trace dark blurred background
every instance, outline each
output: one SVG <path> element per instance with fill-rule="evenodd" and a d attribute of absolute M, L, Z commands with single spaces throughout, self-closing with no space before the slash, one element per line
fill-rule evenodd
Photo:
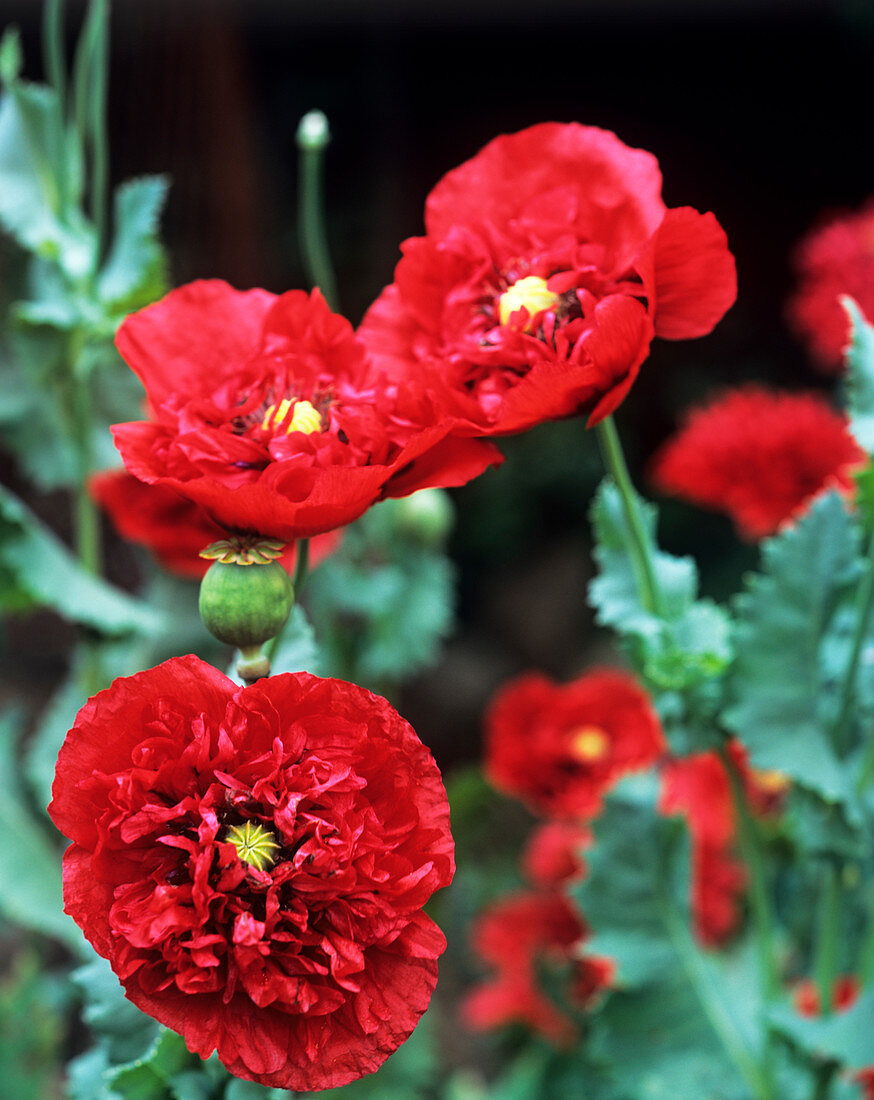
<path fill-rule="evenodd" d="M 344 311 L 355 323 L 392 274 L 401 239 L 421 232 L 424 197 L 439 177 L 497 134 L 547 119 L 576 120 L 615 130 L 626 143 L 655 152 L 662 164 L 665 202 L 715 211 L 738 258 L 739 302 L 710 338 L 681 344 L 658 343 L 617 419 L 637 478 L 645 486 L 645 463 L 684 407 L 716 388 L 754 377 L 796 387 L 827 388 L 783 323 L 793 243 L 825 212 L 858 205 L 871 191 L 871 85 L 874 68 L 874 8 L 869 0 L 732 0 L 538 0 L 532 3 L 447 0 L 115 0 L 112 13 L 111 156 L 114 179 L 161 171 L 173 178 L 165 226 L 175 284 L 206 275 L 280 291 L 305 284 L 296 238 L 296 125 L 306 110 L 319 107 L 329 116 L 333 138 L 326 164 L 329 228 Z M 579 422 L 563 422 L 508 442 L 506 466 L 453 495 L 460 510 L 452 549 L 460 571 L 460 628 L 438 667 L 408 686 L 400 706 L 446 763 L 478 756 L 481 707 L 498 683 L 530 666 L 564 677 L 611 653 L 585 606 L 585 583 L 591 571 L 586 511 L 601 468 L 594 444 Z M 669 548 L 699 555 L 706 590 L 724 598 L 756 557 L 737 543 L 727 521 L 667 503 L 662 538 Z M 29 76 L 38 78 L 40 2 L 0 0 L 0 25 L 16 21 L 22 29 Z M 83 7 L 70 4 L 70 46 Z"/>

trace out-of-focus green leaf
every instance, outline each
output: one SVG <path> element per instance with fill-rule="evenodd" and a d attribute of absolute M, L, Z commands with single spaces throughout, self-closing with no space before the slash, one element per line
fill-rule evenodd
<path fill-rule="evenodd" d="M 320 659 L 318 645 L 313 628 L 300 604 L 295 604 L 288 622 L 280 635 L 280 639 L 272 657 L 272 673 L 304 671 L 319 674 L 320 668 Z"/>
<path fill-rule="evenodd" d="M 164 254 L 158 238 L 159 217 L 166 198 L 169 182 L 165 176 L 148 176 L 126 181 L 115 192 L 115 230 L 109 255 L 98 277 L 97 292 L 101 301 L 114 308 L 126 312 L 146 304 L 161 296 L 166 288 Z"/>
<path fill-rule="evenodd" d="M 831 855 L 850 860 L 864 858 L 867 848 L 865 837 L 860 830 L 860 822 L 854 813 L 844 804 L 823 798 L 814 791 L 795 785 L 791 789 L 788 795 L 785 812 L 786 827 L 799 849 L 809 856 Z"/>
<path fill-rule="evenodd" d="M 617 982 L 624 987 L 634 987 L 658 980 L 678 967 L 677 946 L 673 937 L 675 912 L 689 918 L 689 873 L 686 829 L 680 819 L 663 817 L 657 813 L 653 776 L 627 778 L 609 798 L 594 828 L 597 842 L 585 852 L 589 873 L 574 893 L 595 936 L 586 946 L 593 954 L 611 957 L 617 962 Z"/>
<path fill-rule="evenodd" d="M 691 934 L 688 837 L 681 821 L 660 816 L 656 807 L 656 780 L 652 775 L 626 778 L 607 798 L 605 809 L 594 826 L 596 842 L 585 852 L 590 874 L 573 892 L 594 934 L 586 949 L 613 959 L 617 967 L 615 986 L 592 1016 L 591 1058 L 605 1065 L 608 1078 L 618 1086 L 619 1095 L 645 1100 L 683 1095 L 719 1097 L 723 1100 L 747 1100 L 750 1076 L 757 1073 L 755 1004 L 748 1004 L 750 981 L 731 982 L 696 945 Z"/>
<path fill-rule="evenodd" d="M 16 715 L 8 713 L 0 721 L 0 772 L 4 777 L 4 793 L 0 803 L 0 834 L 5 838 L 0 850 L 0 911 L 10 920 L 22 926 L 56 938 L 80 953 L 84 947 L 83 938 L 74 924 L 63 912 L 60 863 L 60 846 L 56 847 L 50 843 L 47 833 L 28 807 L 17 780 L 18 768 L 20 723 Z"/>
<path fill-rule="evenodd" d="M 96 243 L 93 230 L 60 189 L 68 183 L 77 183 L 76 148 L 62 125 L 55 91 L 44 86 L 16 81 L 0 100 L 0 223 L 24 248 L 38 256 L 57 261 L 72 280 L 85 278 L 94 267 Z"/>
<path fill-rule="evenodd" d="M 763 544 L 764 571 L 748 580 L 747 591 L 737 598 L 736 658 L 731 684 L 735 701 L 724 716 L 725 724 L 740 737 L 749 751 L 753 767 L 778 770 L 832 802 L 850 798 L 851 786 L 847 767 L 839 760 L 829 738 L 829 723 L 835 720 L 836 684 L 824 680 L 821 650 L 840 599 L 848 594 L 860 575 L 859 533 L 837 493 L 818 498 L 797 524 Z"/>
<path fill-rule="evenodd" d="M 72 726 L 78 712 L 85 702 L 79 677 L 75 670 L 52 696 L 40 716 L 35 730 L 28 741 L 24 751 L 24 773 L 39 806 L 46 808 L 51 800 L 51 793 L 57 757 L 67 732 Z"/>
<path fill-rule="evenodd" d="M 400 683 L 434 659 L 443 638 L 450 632 L 453 621 L 453 567 L 440 550 L 424 543 L 415 529 L 411 534 L 402 501 L 390 500 L 380 503 L 344 531 L 342 546 L 309 577 L 304 596 L 316 631 L 324 672 L 379 689 L 385 685 Z"/>
<path fill-rule="evenodd" d="M 82 1013 L 85 1023 L 107 1044 L 111 1059 L 120 1064 L 136 1060 L 152 1047 L 160 1031 L 160 1025 L 130 1002 L 125 996 L 122 986 L 107 961 L 93 954 L 88 963 L 74 971 L 72 978 L 82 991 L 86 1001 Z"/>
<path fill-rule="evenodd" d="M 180 1035 L 163 1027 L 151 1047 L 139 1058 L 128 1064 L 111 1069 L 106 1076 L 112 1091 L 119 1093 L 126 1100 L 166 1100 L 169 1092 L 168 1082 L 192 1063 L 192 1057 Z"/>
<path fill-rule="evenodd" d="M 52 608 L 65 617 L 108 634 L 117 634 L 132 631 L 157 632 L 161 625 L 160 616 L 152 609 L 83 570 L 67 548 L 13 495 L 0 486 L 0 565 L 15 581 L 17 588 L 36 604 Z"/>
<path fill-rule="evenodd" d="M 857 1070 L 874 1065 L 874 1042 L 872 1038 L 872 1022 L 874 1018 L 874 988 L 866 989 L 853 1006 L 848 1010 L 825 1017 L 805 1017 L 798 1015 L 789 1005 L 781 1005 L 772 1010 L 769 1017 L 772 1026 L 794 1045 L 819 1058 L 831 1059 L 850 1069 Z"/>
<path fill-rule="evenodd" d="M 852 338 L 846 354 L 848 385 L 848 401 L 847 410 L 850 422 L 850 430 L 862 448 L 870 454 L 874 453 L 874 328 L 865 318 L 856 302 L 848 296 L 843 296 L 840 301 L 852 324 Z"/>
<path fill-rule="evenodd" d="M 61 1046 L 63 1022 L 58 1006 L 53 1004 L 48 985 L 50 978 L 40 966 L 40 959 L 30 951 L 17 953 L 11 960 L 4 960 L 4 971 L 0 983 L 0 1079 L 3 1095 L 16 1100 L 41 1100 L 54 1095 L 61 1073 Z"/>

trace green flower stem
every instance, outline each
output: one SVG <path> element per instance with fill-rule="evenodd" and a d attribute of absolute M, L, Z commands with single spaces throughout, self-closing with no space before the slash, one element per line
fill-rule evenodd
<path fill-rule="evenodd" d="M 641 516 L 635 491 L 627 467 L 618 433 L 612 417 L 607 417 L 596 426 L 596 432 L 606 468 L 613 478 L 620 493 L 630 536 L 629 547 L 632 558 L 642 604 L 647 611 L 658 615 L 660 608 L 659 590 L 652 563 L 652 547 Z"/>
<path fill-rule="evenodd" d="M 63 16 L 64 0 L 46 0 L 45 12 L 42 25 L 42 34 L 44 65 L 47 81 L 56 91 L 62 120 L 65 115 L 66 81 L 66 67 L 64 59 L 64 45 Z"/>
<path fill-rule="evenodd" d="M 88 489 L 88 480 L 93 470 L 93 403 L 89 376 L 80 371 L 79 362 L 85 343 L 85 333 L 78 328 L 70 336 L 67 352 L 67 370 L 70 388 L 69 393 L 73 435 L 78 464 L 74 506 L 74 539 L 76 552 L 81 565 L 90 573 L 97 575 L 102 571 L 102 553 L 100 519 L 98 508 Z"/>
<path fill-rule="evenodd" d="M 305 583 L 308 575 L 309 565 L 309 538 L 297 540 L 297 553 L 294 576 L 292 582 L 296 601 Z"/>
<path fill-rule="evenodd" d="M 847 664 L 841 689 L 839 707 L 833 733 L 834 744 L 839 753 L 845 754 L 849 747 L 850 722 L 855 698 L 855 686 L 861 654 L 864 646 L 867 629 L 874 604 L 874 534 L 872 534 L 868 547 L 866 559 L 866 569 L 857 589 L 855 605 L 856 609 L 856 621 L 850 656 Z M 865 758 L 868 764 L 867 756 L 874 755 L 874 749 L 870 746 Z M 870 763 L 874 767 L 874 758 Z"/>
<path fill-rule="evenodd" d="M 64 0 L 47 0 L 42 25 L 42 40 L 45 75 L 48 83 L 56 92 L 57 108 L 53 139 L 56 144 L 57 163 L 59 167 L 56 180 L 59 214 L 65 218 L 69 190 L 66 167 L 66 156 L 64 151 L 66 110 L 66 72 L 64 42 L 64 20 L 63 16 Z"/>
<path fill-rule="evenodd" d="M 840 867 L 832 861 L 825 869 L 822 881 L 814 956 L 814 975 L 820 998 L 820 1010 L 822 1015 L 830 1014 L 833 1007 L 833 990 L 839 967 L 841 923 L 841 894 Z"/>
<path fill-rule="evenodd" d="M 685 921 L 671 898 L 662 895 L 664 919 L 671 939 L 680 957 L 685 973 L 695 992 L 703 1011 L 715 1034 L 747 1083 L 755 1100 L 778 1100 L 769 1063 L 761 1067 L 750 1052 L 733 1018 L 720 997 L 707 964 L 693 939 Z"/>
<path fill-rule="evenodd" d="M 330 307 L 336 311 L 338 304 L 336 281 L 327 240 L 324 204 L 323 173 L 324 153 L 330 141 L 327 117 L 320 111 L 311 111 L 301 119 L 297 132 L 296 139 L 299 150 L 299 199 L 298 210 L 300 246 L 308 280 L 320 289 Z"/>
<path fill-rule="evenodd" d="M 719 751 L 729 778 L 734 808 L 738 826 L 738 836 L 742 855 L 750 877 L 750 898 L 759 962 L 760 977 L 763 999 L 767 1002 L 775 997 L 779 989 L 779 973 L 775 949 L 775 921 L 770 901 L 766 872 L 759 841 L 759 829 L 750 811 L 743 784 L 737 766 L 723 745 Z"/>
<path fill-rule="evenodd" d="M 862 945 L 861 950 L 858 970 L 860 982 L 863 988 L 867 988 L 874 980 L 874 884 L 870 884 L 866 892 L 868 925 Z"/>
<path fill-rule="evenodd" d="M 91 214 L 97 236 L 97 260 L 102 256 L 106 241 L 108 178 L 108 142 L 107 103 L 109 34 L 108 30 L 109 16 L 108 0 L 91 0 L 95 23 L 94 36 L 95 64 L 90 106 L 90 126 L 92 134 L 91 195 Z"/>

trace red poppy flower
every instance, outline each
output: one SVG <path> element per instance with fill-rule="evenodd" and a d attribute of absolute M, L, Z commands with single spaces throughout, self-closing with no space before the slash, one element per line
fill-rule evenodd
<path fill-rule="evenodd" d="M 717 947 L 737 931 L 741 916 L 740 902 L 746 887 L 745 870 L 735 857 L 736 821 L 730 781 L 720 757 L 714 751 L 668 761 L 662 771 L 659 810 L 666 814 L 682 814 L 687 820 L 692 842 L 692 906 L 697 936 L 706 944 Z M 728 744 L 728 751 L 736 767 L 751 809 L 762 817 L 780 811 L 789 782 L 781 773 L 756 771 L 748 766 L 746 751 L 738 741 Z"/>
<path fill-rule="evenodd" d="M 537 968 L 544 966 L 563 975 L 566 997 L 585 1008 L 611 982 L 613 967 L 609 960 L 595 957 L 581 957 L 580 952 L 587 930 L 566 898 L 556 893 L 518 892 L 494 903 L 476 919 L 472 931 L 472 944 L 479 957 L 495 971 L 494 975 L 471 990 L 463 1002 L 462 1012 L 472 1026 L 484 1030 L 515 1023 L 523 1024 L 559 1046 L 572 1042 L 577 1030 L 574 1021 L 540 989 Z"/>
<path fill-rule="evenodd" d="M 572 880 L 584 877 L 586 866 L 581 853 L 583 848 L 592 843 L 593 838 L 591 832 L 573 822 L 563 821 L 548 821 L 537 826 L 530 836 L 522 855 L 522 864 L 525 875 L 533 884 L 544 889 L 555 889 Z"/>
<path fill-rule="evenodd" d="M 64 858 L 64 904 L 98 952 L 109 960 L 134 1004 L 183 1036 L 190 1049 L 205 1058 L 214 1051 L 234 1075 L 268 1085 L 303 1091 L 339 1086 L 376 1069 L 410 1033 L 430 1000 L 445 939 L 421 908 L 433 891 L 449 883 L 454 867 L 446 797 L 435 762 L 407 723 L 382 699 L 354 685 L 301 673 L 280 675 L 241 689 L 216 670 L 190 655 L 116 682 L 84 705 L 60 752 L 50 811 L 56 826 L 73 841 Z"/>
<path fill-rule="evenodd" d="M 523 800 L 535 812 L 570 818 L 586 817 L 598 813 L 602 796 L 622 775 L 653 763 L 665 748 L 661 728 L 647 694 L 627 672 L 604 669 L 593 671 L 566 685 L 557 685 L 541 674 L 529 673 L 506 685 L 495 697 L 486 716 L 486 773 L 496 787 Z"/>
<path fill-rule="evenodd" d="M 835 217 L 814 229 L 799 243 L 794 256 L 794 264 L 798 277 L 798 289 L 787 305 L 787 320 L 805 342 L 815 363 L 825 372 L 833 374 L 842 370 L 845 350 L 850 338 L 850 323 L 839 301 L 839 296 L 848 295 L 855 299 L 868 319 L 874 318 L 874 199 L 870 199 L 860 210 Z"/>
<path fill-rule="evenodd" d="M 740 535 L 752 541 L 774 533 L 780 525 L 798 515 L 818 493 L 828 488 L 851 489 L 853 467 L 865 461 L 865 455 L 848 431 L 845 418 L 816 394 L 780 393 L 756 386 L 747 386 L 726 393 L 688 415 L 685 424 L 654 458 L 651 477 L 658 489 L 701 506 L 725 512 L 732 518 Z"/>
<path fill-rule="evenodd" d="M 681 339 L 708 334 L 736 298 L 735 266 L 717 219 L 688 208 L 667 209 L 661 198 L 661 176 L 656 159 L 649 153 L 627 147 L 611 132 L 576 124 L 545 123 L 492 140 L 476 156 L 447 174 L 428 196 L 425 213 L 426 236 L 405 241 L 394 281 L 370 308 L 358 332 L 377 362 L 398 378 L 413 378 L 436 369 L 469 401 L 467 413 L 483 434 L 506 434 L 524 430 L 544 420 L 585 412 L 591 426 L 612 412 L 627 394 L 654 336 Z"/>
<path fill-rule="evenodd" d="M 227 532 L 212 521 L 205 509 L 162 485 L 148 485 L 122 470 L 111 470 L 94 475 L 88 483 L 92 496 L 108 512 L 116 529 L 126 540 L 146 546 L 167 570 L 184 577 L 200 580 L 213 562 L 198 555 L 211 543 L 226 537 Z M 340 540 L 340 531 L 333 531 L 311 539 L 309 559 L 313 567 L 336 549 Z M 280 561 L 287 570 L 293 571 L 296 557 L 295 545 L 288 546 Z"/>
<path fill-rule="evenodd" d="M 278 297 L 263 290 L 240 292 L 220 281 L 202 281 L 175 290 L 159 302 L 127 318 L 117 333 L 118 349 L 146 388 L 152 420 L 113 426 L 114 439 L 128 470 L 142 481 L 171 488 L 204 508 L 221 527 L 288 540 L 315 535 L 351 522 L 382 496 L 404 496 L 421 487 L 460 485 L 501 459 L 497 451 L 481 441 L 456 438 L 448 393 L 440 391 L 437 383 L 411 382 L 401 387 L 373 371 L 347 320 L 329 310 L 319 292 L 291 291 Z"/>

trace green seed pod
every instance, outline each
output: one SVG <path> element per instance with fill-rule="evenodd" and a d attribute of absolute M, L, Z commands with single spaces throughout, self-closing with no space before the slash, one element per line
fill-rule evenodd
<path fill-rule="evenodd" d="M 287 573 L 278 562 L 246 565 L 217 561 L 210 568 L 201 582 L 199 601 L 200 614 L 208 630 L 221 641 L 242 649 L 258 646 L 276 636 L 287 621 L 294 603 L 294 590 Z"/>

